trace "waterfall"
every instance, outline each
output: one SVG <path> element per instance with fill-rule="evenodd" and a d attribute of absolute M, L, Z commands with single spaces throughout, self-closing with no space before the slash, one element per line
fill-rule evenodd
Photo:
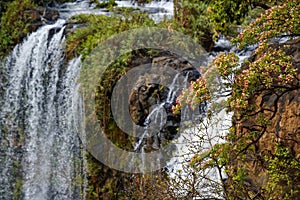
<path fill-rule="evenodd" d="M 51 9 L 59 10 L 61 19 L 51 25 L 45 25 L 27 37 L 22 44 L 17 45 L 13 50 L 0 64 L 0 104 L 0 199 L 26 199 L 30 200 L 57 199 L 86 199 L 87 176 L 86 169 L 87 165 L 78 135 L 81 130 L 80 123 L 83 115 L 82 100 L 78 92 L 79 87 L 76 80 L 80 73 L 81 63 L 80 57 L 72 60 L 66 66 L 63 53 L 65 40 L 64 32 L 66 20 L 77 13 L 111 15 L 104 9 L 96 9 L 86 0 L 82 0 L 63 4 Z M 145 6 L 139 6 L 139 9 L 149 11 L 149 15 L 157 21 L 163 19 L 163 15 L 172 16 L 173 3 L 168 1 L 149 3 Z M 120 7 L 129 1 L 117 1 Z"/>
<path fill-rule="evenodd" d="M 68 65 L 64 65 L 63 47 L 64 41 L 64 28 L 65 20 L 58 20 L 54 25 L 45 25 L 27 37 L 22 44 L 16 46 L 2 64 L 2 68 L 7 81 L 3 84 L 4 94 L 1 101 L 0 120 L 0 172 L 0 199 L 26 199 L 30 200 L 57 199 L 85 199 L 86 175 L 84 169 L 83 153 L 78 135 L 80 129 L 78 121 L 81 115 L 78 111 L 78 96 L 76 79 L 79 74 L 81 65 L 80 58 L 70 61 Z"/>
<path fill-rule="evenodd" d="M 222 167 L 220 172 L 215 166 L 204 170 L 195 169 L 191 167 L 190 162 L 196 154 L 202 156 L 211 150 L 214 145 L 226 142 L 225 138 L 232 124 L 232 118 L 233 112 L 227 112 L 226 107 L 225 100 L 227 100 L 229 91 L 224 88 L 224 80 L 221 80 L 216 76 L 214 84 L 216 88 L 209 88 L 212 98 L 204 111 L 212 109 L 212 118 L 209 118 L 204 115 L 200 115 L 202 119 L 195 122 L 197 123 L 191 123 L 183 129 L 180 136 L 174 142 L 176 145 L 177 149 L 172 158 L 168 163 L 167 167 L 170 179 L 178 186 L 174 188 L 175 194 L 179 197 L 186 197 L 191 187 L 195 187 L 195 189 L 199 194 L 194 197 L 196 199 L 225 199 L 221 181 L 227 179 L 227 175 Z M 237 47 L 232 45 L 227 39 L 221 37 L 215 44 L 213 51 L 207 54 L 207 66 L 219 53 L 233 51 L 238 55 L 240 64 L 246 59 L 250 57 L 255 47 L 255 45 L 244 51 L 238 51 Z M 182 116 L 183 120 L 194 119 L 184 112 Z M 218 109 L 213 109 L 212 104 L 218 105 Z M 201 75 L 205 78 L 205 74 Z"/>
<path fill-rule="evenodd" d="M 66 20 L 58 20 L 54 25 L 45 25 L 27 37 L 22 44 L 17 45 L 10 54 L 0 65 L 0 77 L 3 78 L 0 84 L 0 199 L 26 199 L 31 200 L 56 199 L 60 200 L 67 199 L 86 199 L 87 175 L 85 170 L 87 165 L 78 135 L 81 131 L 80 123 L 83 116 L 82 100 L 79 94 L 76 80 L 79 75 L 81 66 L 80 57 L 71 60 L 66 66 L 63 53 L 65 40 L 64 32 Z M 166 116 L 165 107 L 171 106 L 179 92 L 177 80 L 177 75 L 170 87 L 165 101 L 151 110 L 145 121 L 145 125 L 154 124 L 160 131 L 164 125 L 169 126 L 164 120 Z M 144 6 L 132 5 L 132 1 L 116 1 L 119 7 L 136 7 L 144 11 L 148 11 L 151 18 L 156 22 L 161 21 L 164 16 L 171 18 L 173 14 L 173 2 L 166 0 L 150 2 Z M 66 19 L 76 14 L 87 13 L 111 15 L 106 10 L 94 8 L 85 0 L 58 6 L 60 17 Z M 198 140 L 194 137 L 196 130 L 188 130 L 189 134 L 182 134 L 177 140 L 179 154 L 189 153 L 191 156 L 198 149 L 180 148 L 180 143 Z M 145 132 L 135 143 L 135 151 L 145 153 L 146 141 L 149 132 Z M 157 139 L 163 134 L 155 133 L 152 144 L 152 150 L 157 150 L 162 142 Z M 177 161 L 170 161 L 171 168 L 182 170 L 184 160 Z M 191 118 L 188 110 L 182 113 L 181 122 Z M 220 114 L 223 121 L 227 115 L 223 110 Z M 224 47 L 229 43 L 220 43 L 219 46 Z M 187 75 L 183 85 L 187 85 Z M 167 136 L 172 137 L 171 132 Z M 187 141 L 188 136 L 192 138 Z M 239 55 L 247 57 L 249 55 Z M 145 155 L 142 159 L 146 159 Z"/>

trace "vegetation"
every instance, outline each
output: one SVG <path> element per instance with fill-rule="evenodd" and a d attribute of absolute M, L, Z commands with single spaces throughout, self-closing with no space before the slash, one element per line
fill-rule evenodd
<path fill-rule="evenodd" d="M 29 32 L 28 28 L 30 24 L 28 20 L 28 16 L 25 11 L 33 8 L 36 5 L 30 0 L 26 0 L 22 1 L 16 0 L 7 4 L 7 8 L 5 12 L 2 16 L 1 18 L 0 41 L 1 46 L 0 47 L 0 59 L 5 55 L 10 52 L 10 51 L 15 45 L 16 44 L 21 42 L 23 37 Z"/>
<path fill-rule="evenodd" d="M 72 18 L 71 20 L 79 24 L 85 24 L 86 26 L 75 31 L 68 35 L 67 40 L 66 54 L 69 59 L 77 55 L 82 55 L 84 59 L 94 48 L 113 35 L 131 29 L 142 27 L 150 27 L 155 26 L 154 22 L 148 17 L 146 13 L 133 13 L 127 10 L 123 10 L 124 18 L 117 16 L 112 17 L 88 15 L 79 15 Z M 95 95 L 96 101 L 96 113 L 101 126 L 107 135 L 108 138 L 117 146 L 125 150 L 133 150 L 132 144 L 133 138 L 124 133 L 116 124 L 110 111 L 110 101 L 113 89 L 114 86 L 121 76 L 134 66 L 133 61 L 138 58 L 149 57 L 150 51 L 142 50 L 138 51 L 130 52 L 121 56 L 108 67 L 99 79 L 99 86 Z M 137 194 L 133 194 L 133 191 L 140 189 L 136 184 L 138 181 L 142 181 L 140 176 L 134 177 L 128 174 L 119 172 L 113 169 L 108 168 L 88 154 L 89 190 L 88 195 L 90 199 L 100 198 L 119 199 L 134 198 Z M 150 173 L 148 177 L 152 177 Z M 127 188 L 132 187 L 132 190 Z M 84 66 L 82 70 L 85 70 Z"/>
<path fill-rule="evenodd" d="M 33 28 L 32 24 L 36 22 L 36 16 L 35 16 L 29 12 L 37 9 L 38 6 L 47 6 L 53 1 L 49 0 L 2 0 L 0 3 L 0 20 L 1 18 L 0 27 L 0 60 L 10 52 L 15 45 L 21 43 L 24 38 L 30 33 L 38 27 Z M 74 0 L 58 0 L 57 3 L 61 3 L 70 1 Z"/>
<path fill-rule="evenodd" d="M 209 2 L 201 1 L 175 1 L 175 20 L 165 21 L 157 25 L 142 14 L 129 14 L 129 18 L 122 19 L 117 17 L 111 18 L 117 26 L 110 27 L 105 21 L 107 17 L 88 16 L 77 16 L 76 21 L 90 25 L 77 31 L 69 37 L 68 55 L 72 53 L 86 55 L 96 46 L 113 33 L 141 26 L 159 26 L 184 32 L 203 44 L 206 39 L 221 33 L 230 34 L 236 33 L 236 27 L 248 21 L 252 17 L 264 12 L 233 40 L 241 49 L 250 45 L 259 44 L 254 56 L 243 62 L 241 68 L 239 58 L 233 52 L 220 54 L 214 61 L 208 74 L 219 74 L 225 85 L 231 92 L 226 102 L 228 111 L 234 111 L 234 122 L 233 127 L 229 129 L 226 135 L 222 134 L 216 136 L 224 143 L 214 144 L 212 139 L 208 141 L 211 145 L 209 149 L 199 151 L 189 163 L 193 170 L 187 169 L 186 173 L 190 174 L 194 181 L 183 180 L 179 181 L 170 177 L 159 183 L 155 181 L 156 175 L 149 175 L 135 179 L 132 186 L 135 191 L 129 195 L 139 197 L 139 184 L 144 183 L 143 187 L 160 194 L 166 198 L 173 198 L 181 192 L 185 190 L 183 185 L 188 185 L 195 190 L 187 190 L 184 196 L 195 197 L 200 195 L 195 187 L 200 184 L 197 180 L 206 178 L 208 183 L 215 183 L 202 173 L 209 169 L 217 169 L 221 178 L 223 169 L 229 178 L 224 177 L 214 188 L 220 188 L 224 192 L 215 191 L 226 199 L 249 198 L 273 199 L 284 198 L 292 198 L 299 193 L 297 178 L 299 174 L 299 156 L 295 156 L 289 148 L 286 143 L 281 143 L 275 139 L 270 143 L 278 147 L 272 149 L 271 155 L 263 153 L 261 149 L 257 151 L 258 145 L 264 135 L 268 134 L 272 118 L 264 111 L 258 111 L 258 107 L 252 100 L 265 91 L 277 94 L 281 94 L 300 87 L 297 84 L 297 73 L 290 57 L 286 55 L 286 49 L 272 45 L 273 38 L 288 34 L 291 38 L 299 35 L 298 17 L 300 3 L 290 2 L 281 5 L 281 1 L 267 1 L 263 2 L 253 1 L 219 1 Z M 173 111 L 178 113 L 183 106 L 187 104 L 191 105 L 200 104 L 205 101 L 209 101 L 215 95 L 209 93 L 207 86 L 212 87 L 211 83 L 206 83 L 205 79 L 201 78 L 191 84 L 190 88 L 182 92 L 177 105 L 173 107 Z M 253 173 L 247 166 L 250 157 L 258 162 L 261 170 L 268 170 L 267 183 L 258 188 L 253 189 L 255 184 L 252 180 Z M 241 133 L 238 126 L 254 114 L 255 116 L 255 123 L 260 128 Z M 113 68 L 112 72 L 124 65 L 128 65 L 133 57 L 127 56 L 123 63 L 118 62 Z M 124 144 L 124 140 L 120 140 L 120 133 L 116 131 L 113 141 Z M 169 196 L 160 193 L 161 189 L 151 187 L 153 181 L 160 186 L 162 190 L 167 191 Z M 122 73 L 108 75 L 110 79 L 118 78 Z M 204 120 L 202 130 L 209 130 Z M 215 113 L 206 115 L 211 119 L 216 117 Z M 116 126 L 108 126 L 113 128 L 109 132 L 116 130 Z M 117 189 L 110 188 L 112 194 Z M 107 92 L 98 93 L 106 96 Z M 92 168 L 95 172 L 98 165 Z M 99 24 L 105 24 L 105 26 L 96 26 Z M 100 27 L 109 27 L 104 30 Z M 123 181 L 129 180 L 127 176 Z M 172 192 L 168 188 L 173 188 Z"/>
<path fill-rule="evenodd" d="M 174 20 L 170 24 L 173 29 L 184 33 L 188 35 L 200 43 L 207 51 L 211 50 L 213 45 L 212 32 L 213 28 L 209 18 L 207 10 L 208 8 L 208 2 L 204 1 L 192 0 L 174 0 Z"/>
<path fill-rule="evenodd" d="M 115 2 L 115 0 L 110 0 L 106 2 L 103 2 L 95 1 L 96 5 L 95 9 L 96 8 L 106 8 L 110 9 L 117 5 Z"/>
<path fill-rule="evenodd" d="M 278 144 L 277 143 L 274 154 L 271 158 L 265 158 L 268 165 L 268 170 L 270 178 L 266 188 L 268 194 L 270 199 L 278 199 L 278 197 L 284 199 L 290 199 L 297 198 L 299 194 L 300 189 L 299 185 L 300 169 L 300 154 L 296 155 L 292 152 L 290 148 L 285 146 L 286 145 Z"/>
<path fill-rule="evenodd" d="M 248 1 L 237 0 L 239 1 L 221 0 L 212 1 L 208 0 L 174 0 L 174 20 L 171 24 L 172 28 L 176 30 L 181 31 L 199 42 L 207 51 L 211 50 L 213 43 L 213 39 L 216 40 L 219 35 L 233 36 L 237 35 L 240 25 L 245 25 L 259 14 L 275 5 L 280 4 L 283 0 L 266 0 L 262 1 L 258 0 Z"/>
<path fill-rule="evenodd" d="M 211 1 L 208 8 L 208 14 L 212 21 L 214 33 L 215 37 L 220 34 L 231 35 L 237 33 L 237 26 L 241 26 L 250 14 L 250 18 L 257 17 L 257 13 L 261 13 L 265 10 L 269 9 L 273 6 L 281 3 L 285 1 L 279 0 L 262 0 L 264 1 L 259 0 L 245 1 L 240 0 L 236 1 L 219 0 L 215 1 Z"/>
<path fill-rule="evenodd" d="M 217 196 L 227 199 L 296 199 L 299 195 L 300 159 L 299 154 L 294 148 L 298 143 L 280 136 L 271 129 L 277 126 L 274 121 L 279 112 L 280 102 L 283 97 L 294 91 L 299 91 L 299 70 L 295 69 L 295 64 L 287 50 L 300 39 L 300 2 L 293 0 L 234 1 L 228 0 L 174 0 L 174 19 L 164 21 L 158 24 L 149 18 L 147 13 L 135 12 L 131 9 L 122 9 L 114 10 L 115 1 L 110 0 L 106 2 L 97 4 L 97 7 L 106 7 L 118 13 L 110 17 L 90 15 L 78 15 L 71 18 L 69 22 L 85 25 L 68 33 L 65 52 L 67 60 L 80 55 L 85 59 L 93 49 L 113 35 L 131 29 L 143 27 L 162 27 L 182 32 L 188 35 L 204 46 L 207 50 L 211 50 L 214 41 L 221 33 L 233 38 L 232 43 L 237 45 L 241 50 L 251 45 L 257 45 L 254 55 L 247 60 L 241 62 L 235 52 L 220 53 L 209 67 L 207 74 L 196 81 L 192 82 L 190 88 L 184 90 L 173 108 L 174 113 L 179 114 L 183 106 L 190 105 L 195 109 L 197 105 L 214 99 L 214 93 L 216 86 L 211 84 L 217 75 L 229 93 L 226 103 L 227 111 L 233 113 L 233 126 L 227 130 L 226 134 L 221 132 L 213 136 L 209 134 L 212 126 L 218 123 L 215 114 L 223 109 L 220 105 L 213 105 L 206 115 L 206 119 L 201 119 L 199 123 L 193 126 L 197 128 L 200 146 L 191 146 L 192 150 L 196 153 L 187 166 L 178 173 L 179 179 L 169 177 L 163 172 L 154 172 L 150 174 L 140 175 L 125 174 L 108 168 L 88 154 L 89 199 L 127 199 L 151 198 L 151 194 L 157 194 L 154 199 L 192 198 L 202 196 L 207 197 L 199 192 L 199 188 L 208 187 L 214 187 Z M 113 87 L 116 83 L 130 68 L 134 67 L 134 60 L 152 56 L 156 53 L 151 50 L 141 50 L 131 52 L 121 56 L 109 66 L 102 77 L 98 81 L 99 87 L 95 95 L 97 103 L 96 110 L 98 119 L 111 141 L 123 149 L 132 150 L 132 138 L 123 133 L 117 126 L 110 112 L 110 98 Z M 45 1 L 16 0 L 14 1 L 1 1 L 0 6 L 1 19 L 0 40 L 0 58 L 8 54 L 15 45 L 20 42 L 29 32 L 30 16 L 25 12 L 35 6 L 50 3 Z M 217 173 L 221 178 L 220 182 L 213 182 L 207 171 L 217 169 Z M 274 96 L 274 106 L 265 106 L 263 101 L 256 100 Z M 291 39 L 290 43 L 280 44 L 275 43 L 273 38 L 284 37 Z M 19 179 L 16 184 L 15 199 L 19 198 L 19 192 L 23 182 Z M 238 33 L 240 27 L 251 22 L 242 32 Z M 210 144 L 208 148 L 200 148 L 203 143 Z M 257 177 L 261 177 L 262 185 L 256 182 Z M 259 171 L 253 172 L 252 165 Z M 149 1 L 136 1 L 141 4 Z M 206 180 L 205 184 L 198 180 Z M 183 179 L 184 175 L 190 179 Z"/>
<path fill-rule="evenodd" d="M 218 71 L 225 85 L 231 92 L 226 102 L 228 111 L 234 111 L 233 126 L 225 137 L 228 142 L 221 145 L 215 145 L 212 149 L 209 157 L 213 161 L 217 159 L 218 163 L 205 165 L 209 167 L 220 167 L 225 169 L 228 176 L 226 183 L 226 198 L 233 199 L 296 199 L 300 192 L 299 186 L 299 152 L 295 154 L 293 146 L 287 139 L 274 133 L 276 116 L 283 114 L 278 112 L 283 96 L 293 91 L 299 91 L 299 72 L 296 67 L 296 63 L 286 53 L 297 40 L 282 45 L 274 43 L 274 38 L 283 36 L 293 39 L 299 36 L 300 31 L 299 22 L 300 3 L 294 1 L 287 2 L 271 8 L 254 21 L 237 36 L 233 41 L 241 49 L 254 44 L 258 44 L 253 56 L 247 60 L 243 61 L 241 65 L 238 57 L 234 52 L 220 54 L 213 62 L 211 71 Z M 178 112 L 183 105 L 191 103 L 189 96 L 197 99 L 197 103 L 207 99 L 208 94 L 206 83 L 200 78 L 197 85 L 202 87 L 191 87 L 187 96 L 185 91 L 178 100 L 178 104 L 173 111 Z M 273 107 L 266 107 L 257 99 L 273 94 L 275 98 Z M 192 164 L 200 163 L 204 159 L 200 156 L 195 156 Z M 256 182 L 259 175 L 263 178 L 259 181 L 266 183 Z M 200 99 L 196 94 L 200 94 Z M 250 167 L 253 164 L 255 168 Z"/>
<path fill-rule="evenodd" d="M 123 20 L 120 16 L 109 17 L 105 16 L 85 15 L 80 15 L 74 16 L 71 20 L 75 21 L 79 24 L 85 24 L 86 27 L 78 29 L 74 32 L 68 35 L 67 40 L 67 44 L 66 53 L 68 58 L 71 58 L 75 55 L 83 55 L 83 59 L 97 46 L 111 36 L 126 30 L 143 27 L 151 27 L 155 26 L 154 22 L 148 17 L 146 13 L 134 13 L 126 10 L 123 12 L 124 18 Z"/>

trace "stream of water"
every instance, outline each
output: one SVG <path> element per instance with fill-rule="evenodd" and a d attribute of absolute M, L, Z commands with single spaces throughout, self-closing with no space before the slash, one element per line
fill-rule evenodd
<path fill-rule="evenodd" d="M 87 183 L 86 164 L 81 142 L 78 136 L 81 131 L 80 123 L 81 119 L 80 104 L 81 98 L 77 92 L 78 86 L 76 81 L 80 72 L 81 64 L 80 58 L 73 59 L 66 65 L 64 61 L 65 23 L 69 17 L 80 13 L 107 14 L 103 9 L 94 10 L 87 0 L 71 3 L 66 3 L 57 7 L 60 13 L 60 19 L 51 25 L 45 25 L 24 39 L 23 43 L 16 46 L 0 65 L 5 81 L 1 85 L 4 91 L 4 96 L 0 100 L 1 105 L 0 114 L 0 199 L 6 200 L 13 199 L 41 200 L 48 199 L 85 199 Z M 152 16 L 160 15 L 160 11 L 167 12 L 163 9 L 158 10 L 154 8 L 162 5 L 149 4 L 149 8 L 147 6 L 142 9 L 153 9 Z M 133 5 L 128 1 L 117 1 L 121 5 Z"/>
<path fill-rule="evenodd" d="M 1 118 L 1 162 L 0 167 L 1 171 L 0 190 L 1 199 L 11 199 L 18 196 L 23 199 L 33 200 L 50 199 L 85 199 L 85 177 L 84 166 L 78 133 L 77 119 L 80 115 L 75 113 L 74 107 L 76 102 L 72 101 L 76 92 L 76 79 L 80 70 L 80 64 L 72 60 L 67 67 L 63 67 L 63 56 L 64 28 L 65 20 L 58 20 L 55 24 L 44 26 L 30 36 L 21 44 L 16 46 L 3 63 L 7 78 L 7 82 L 4 87 L 5 91 L 0 114 Z"/>

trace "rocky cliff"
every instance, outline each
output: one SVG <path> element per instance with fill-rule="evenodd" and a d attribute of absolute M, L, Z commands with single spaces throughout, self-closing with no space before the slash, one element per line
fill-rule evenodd
<path fill-rule="evenodd" d="M 282 48 L 292 58 L 291 61 L 297 70 L 297 75 L 292 84 L 288 85 L 278 93 L 271 90 L 264 90 L 250 99 L 250 105 L 255 105 L 256 109 L 245 118 L 241 120 L 235 115 L 233 119 L 236 134 L 238 138 L 243 138 L 249 144 L 238 152 L 240 155 L 236 155 L 237 159 L 232 160 L 233 164 L 232 169 L 237 172 L 239 168 L 246 169 L 247 175 L 243 184 L 251 198 L 256 197 L 270 197 L 277 192 L 288 194 L 290 199 L 297 199 L 300 191 L 299 163 L 300 143 L 300 39 L 296 39 L 282 44 L 274 44 L 272 48 Z M 278 176 L 274 186 L 272 180 L 274 184 L 274 176 Z M 251 58 L 255 61 L 255 55 Z M 243 158 L 239 157 L 243 154 L 245 155 Z M 269 192 L 274 194 L 265 194 Z"/>
<path fill-rule="evenodd" d="M 142 71 L 142 75 L 135 74 L 138 78 L 135 80 L 129 79 L 122 83 L 125 91 L 118 93 L 118 100 L 125 101 L 124 107 L 118 107 L 118 113 L 126 109 L 129 110 L 131 120 L 136 124 L 140 126 L 145 126 L 145 121 L 151 110 L 153 105 L 166 101 L 169 92 L 171 88 L 164 85 L 156 84 L 149 80 L 157 78 L 161 79 L 165 79 L 163 70 L 167 67 L 174 69 L 187 78 L 187 82 L 198 79 L 201 74 L 190 63 L 169 52 L 156 52 L 155 55 L 148 55 L 145 50 L 140 50 L 136 52 L 133 52 L 131 58 L 125 63 L 116 62 L 109 67 L 103 75 L 99 83 L 99 89 L 96 96 L 97 105 L 96 109 L 101 126 L 108 138 L 117 146 L 128 151 L 141 151 L 142 149 L 146 152 L 155 151 L 168 141 L 177 137 L 177 129 L 180 123 L 180 117 L 173 114 L 171 108 L 175 103 L 175 97 L 172 102 L 166 103 L 163 107 L 166 114 L 166 122 L 162 128 L 148 138 L 138 138 L 130 136 L 122 131 L 116 124 L 110 111 L 111 107 L 111 100 L 112 92 L 118 80 L 129 70 L 143 66 L 149 66 L 149 72 Z M 88 156 L 89 170 L 89 184 L 92 191 L 88 198 L 92 199 L 96 197 L 103 199 L 134 199 L 131 195 L 136 195 L 140 193 L 144 195 L 148 192 L 143 190 L 146 187 L 149 193 L 157 191 L 163 192 L 159 188 L 161 184 L 165 181 L 164 174 L 160 170 L 150 175 L 158 178 L 158 182 L 152 183 L 146 183 L 141 187 L 139 181 L 144 180 L 142 175 L 135 175 L 123 173 L 107 167 L 102 164 L 91 156 Z M 150 195 L 146 199 L 156 199 Z M 135 149 L 136 143 L 140 143 L 139 147 Z M 154 178 L 149 178 L 149 180 L 157 180 Z M 126 94 L 130 94 L 128 99 Z"/>

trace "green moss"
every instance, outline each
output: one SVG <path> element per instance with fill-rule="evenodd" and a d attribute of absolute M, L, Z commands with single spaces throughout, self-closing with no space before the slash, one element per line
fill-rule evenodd
<path fill-rule="evenodd" d="M 87 26 L 82 28 L 77 29 L 73 32 L 67 36 L 67 46 L 66 50 L 67 58 L 71 58 L 75 55 L 82 55 L 84 59 L 95 47 L 108 38 L 113 35 L 124 31 L 136 28 L 143 27 L 151 27 L 155 26 L 154 21 L 149 18 L 146 13 L 134 13 L 125 11 L 123 14 L 124 18 L 117 16 L 108 17 L 99 15 L 100 16 L 90 15 L 78 15 L 71 18 L 71 21 L 74 21 L 79 24 L 84 24 Z"/>
<path fill-rule="evenodd" d="M 21 191 L 23 184 L 23 183 L 22 179 L 17 179 L 15 187 L 13 193 L 13 199 L 15 200 L 19 200 L 21 195 Z"/>
<path fill-rule="evenodd" d="M 15 0 L 7 5 L 7 8 L 6 12 L 2 15 L 1 19 L 0 40 L 0 59 L 4 57 L 3 56 L 7 55 L 16 44 L 21 42 L 24 36 L 29 32 L 28 28 L 30 24 L 28 20 L 28 16 L 25 11 L 33 8 L 36 5 L 30 0 Z"/>

